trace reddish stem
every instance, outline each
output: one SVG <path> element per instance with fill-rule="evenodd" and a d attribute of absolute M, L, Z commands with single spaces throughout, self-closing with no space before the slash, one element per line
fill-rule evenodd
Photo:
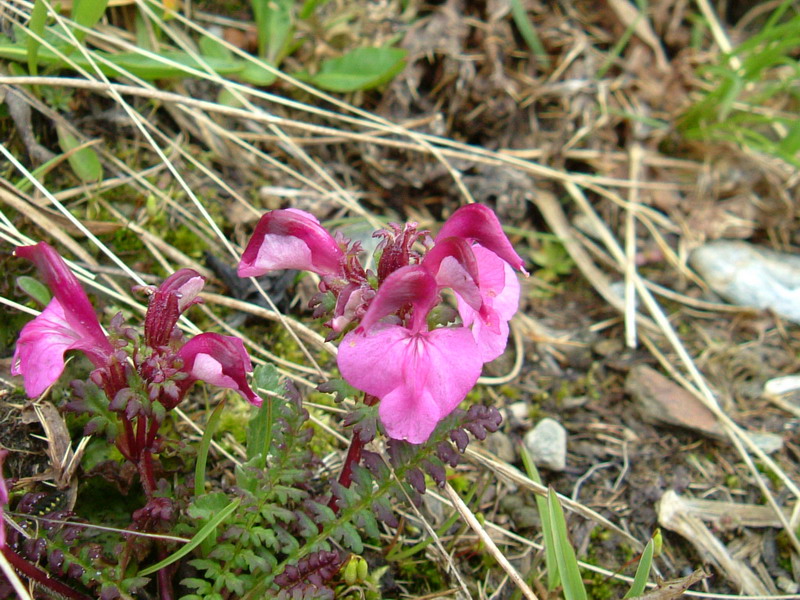
<path fill-rule="evenodd" d="M 351 441 L 345 461 L 341 472 L 338 478 L 338 483 L 348 489 L 352 481 L 352 476 L 354 467 L 359 464 L 365 444 L 361 439 L 360 435 L 356 433 Z M 372 406 L 378 402 L 378 398 L 365 393 L 364 400 L 365 405 Z M 338 512 L 339 508 L 335 495 L 332 495 L 328 505 L 333 511 Z"/>
<path fill-rule="evenodd" d="M 58 580 L 54 579 L 46 572 L 30 563 L 10 548 L 8 546 L 0 548 L 0 551 L 14 568 L 24 576 L 42 586 L 63 597 L 75 600 L 91 600 L 91 598 L 77 591 Z"/>
<path fill-rule="evenodd" d="M 156 489 L 156 484 L 154 475 L 153 460 L 152 454 L 148 449 L 144 449 L 140 454 L 139 460 L 137 464 L 138 469 L 143 488 L 147 497 L 148 501 L 152 499 Z"/>

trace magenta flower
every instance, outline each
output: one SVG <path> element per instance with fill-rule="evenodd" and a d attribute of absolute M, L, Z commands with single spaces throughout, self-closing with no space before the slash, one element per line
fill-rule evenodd
<path fill-rule="evenodd" d="M 449 237 L 459 237 L 469 241 L 478 243 L 495 254 L 516 269 L 524 273 L 524 263 L 521 258 L 514 250 L 494 212 L 488 207 L 478 204 L 470 204 L 457 209 L 449 219 L 445 222 L 436 238 L 436 242 Z"/>
<path fill-rule="evenodd" d="M 339 348 L 338 364 L 343 377 L 352 385 L 380 399 L 379 415 L 388 437 L 419 443 L 426 441 L 438 423 L 458 406 L 475 383 L 481 372 L 482 362 L 476 343 L 470 331 L 464 327 L 428 329 L 426 318 L 432 307 L 438 302 L 437 283 L 427 270 L 418 266 L 406 266 L 387 276 L 358 327 L 345 336 Z M 405 310 L 409 305 L 412 311 L 405 317 L 408 324 L 379 321 L 385 317 Z"/>
<path fill-rule="evenodd" d="M 195 381 L 202 381 L 224 388 L 234 390 L 255 406 L 261 406 L 263 400 L 252 391 L 248 383 L 246 374 L 253 371 L 251 361 L 240 338 L 212 333 L 204 333 L 196 336 L 182 346 L 176 355 L 184 361 L 183 370 L 189 376 L 178 383 L 182 396 Z"/>
<path fill-rule="evenodd" d="M 113 347 L 103 332 L 90 301 L 77 279 L 54 249 L 45 243 L 17 248 L 15 254 L 32 261 L 37 267 L 44 281 L 55 295 L 42 313 L 23 327 L 13 355 L 11 371 L 12 375 L 23 375 L 25 390 L 29 397 L 38 397 L 59 378 L 64 369 L 64 354 L 70 350 L 81 350 L 97 368 L 104 366 L 113 351 Z"/>
<path fill-rule="evenodd" d="M 439 240 L 428 252 L 422 262 L 422 266 L 428 270 L 435 279 L 439 288 L 449 288 L 456 292 L 461 298 L 476 310 L 480 310 L 483 301 L 480 292 L 478 283 L 479 277 L 478 264 L 470 244 L 462 238 L 454 237 L 448 237 Z"/>
<path fill-rule="evenodd" d="M 129 397 L 125 355 L 114 348 L 124 348 L 136 335 L 121 326 L 121 315 L 112 320 L 112 332 L 117 333 L 113 343 L 104 333 L 84 290 L 58 253 L 45 242 L 36 245 L 16 248 L 16 255 L 33 260 L 54 297 L 42 313 L 22 328 L 12 361 L 12 374 L 23 376 L 26 393 L 32 398 L 40 395 L 59 378 L 64 369 L 64 354 L 70 350 L 81 350 L 96 367 L 97 376 L 92 378 L 101 384 L 109 400 Z M 240 340 L 214 333 L 201 334 L 186 343 L 176 324 L 182 312 L 200 300 L 196 297 L 204 285 L 204 277 L 190 269 L 181 269 L 166 279 L 158 288 L 150 287 L 151 296 L 145 317 L 144 334 L 145 346 L 136 348 L 132 354 L 133 363 L 152 400 L 158 400 L 168 409 L 174 408 L 194 381 L 200 380 L 238 392 L 251 403 L 260 404 L 261 400 L 247 385 L 245 373 L 253 368 Z"/>
<path fill-rule="evenodd" d="M 459 314 L 465 327 L 470 327 L 480 352 L 483 362 L 488 362 L 500 356 L 505 349 L 509 333 L 508 323 L 518 309 L 520 290 L 520 284 L 511 266 L 492 252 L 476 244 L 472 249 L 477 262 L 481 306 L 480 310 L 476 310 L 473 302 L 468 301 L 456 289 Z"/>
<path fill-rule="evenodd" d="M 304 211 L 292 208 L 267 212 L 261 218 L 242 256 L 238 269 L 239 277 L 260 276 L 271 270 L 289 269 L 306 270 L 322 275 L 334 275 L 342 273 L 345 254 L 337 242 L 314 216 Z"/>

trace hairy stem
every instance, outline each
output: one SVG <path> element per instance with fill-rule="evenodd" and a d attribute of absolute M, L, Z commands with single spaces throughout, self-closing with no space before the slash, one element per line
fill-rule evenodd
<path fill-rule="evenodd" d="M 30 563 L 10 548 L 6 546 L 0 549 L 0 550 L 11 565 L 20 573 L 27 578 L 48 589 L 62 597 L 77 600 L 91 600 L 91 598 L 72 588 L 60 581 L 53 578 L 46 572 Z"/>

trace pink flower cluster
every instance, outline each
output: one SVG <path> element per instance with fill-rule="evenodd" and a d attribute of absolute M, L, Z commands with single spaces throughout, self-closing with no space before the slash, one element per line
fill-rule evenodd
<path fill-rule="evenodd" d="M 204 284 L 204 278 L 192 269 L 181 269 L 169 277 L 157 288 L 148 288 L 150 299 L 144 322 L 144 345 L 138 344 L 136 331 L 122 326 L 120 314 L 111 322 L 112 336 L 106 335 L 85 292 L 64 261 L 52 247 L 43 242 L 35 245 L 16 248 L 16 255 L 31 260 L 53 294 L 53 298 L 41 314 L 23 327 L 12 359 L 12 374 L 23 376 L 26 393 L 31 397 L 39 396 L 60 377 L 65 365 L 64 354 L 71 349 L 83 352 L 96 368 L 91 377 L 105 392 L 112 406 L 124 400 L 130 414 L 131 377 L 140 376 L 151 402 L 157 401 L 168 411 L 177 405 L 194 382 L 199 380 L 236 391 L 253 404 L 260 404 L 261 400 L 249 387 L 245 373 L 253 369 L 242 343 L 238 338 L 212 333 L 202 333 L 186 341 L 176 325 L 181 314 L 199 300 L 197 296 Z M 125 350 L 133 342 L 134 351 Z"/>
<path fill-rule="evenodd" d="M 382 239 L 377 274 L 366 271 L 358 261 L 360 245 L 330 234 L 313 215 L 296 209 L 274 210 L 262 216 L 242 256 L 238 272 L 241 277 L 256 276 L 278 269 L 299 269 L 320 274 L 320 294 L 312 300 L 317 316 L 331 312 L 328 324 L 335 336 L 354 324 L 339 345 L 338 366 L 346 382 L 380 400 L 379 417 L 388 436 L 417 444 L 426 441 L 439 421 L 453 411 L 477 381 L 484 363 L 499 357 L 507 344 L 509 321 L 518 308 L 520 286 L 513 269 L 524 271 L 522 259 L 513 249 L 495 214 L 485 206 L 474 204 L 460 208 L 449 218 L 433 241 L 413 223 L 375 232 Z M 460 324 L 431 325 L 431 311 L 443 302 L 441 292 L 448 287 L 455 295 Z"/>

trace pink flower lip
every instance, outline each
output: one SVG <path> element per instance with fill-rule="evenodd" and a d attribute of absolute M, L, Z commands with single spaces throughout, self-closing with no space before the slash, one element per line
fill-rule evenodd
<path fill-rule="evenodd" d="M 337 242 L 312 214 L 296 209 L 284 209 L 267 212 L 262 216 L 242 256 L 238 269 L 239 277 L 259 276 L 273 270 L 292 269 L 311 271 L 321 275 L 335 275 L 343 272 L 344 253 Z"/>
<path fill-rule="evenodd" d="M 458 406 L 478 379 L 483 364 L 472 333 L 464 327 L 414 331 L 398 325 L 379 323 L 366 333 L 351 332 L 346 335 L 339 347 L 338 361 L 339 369 L 346 381 L 355 387 L 380 398 L 379 416 L 388 436 L 418 444 L 426 441 L 438 423 Z"/>

